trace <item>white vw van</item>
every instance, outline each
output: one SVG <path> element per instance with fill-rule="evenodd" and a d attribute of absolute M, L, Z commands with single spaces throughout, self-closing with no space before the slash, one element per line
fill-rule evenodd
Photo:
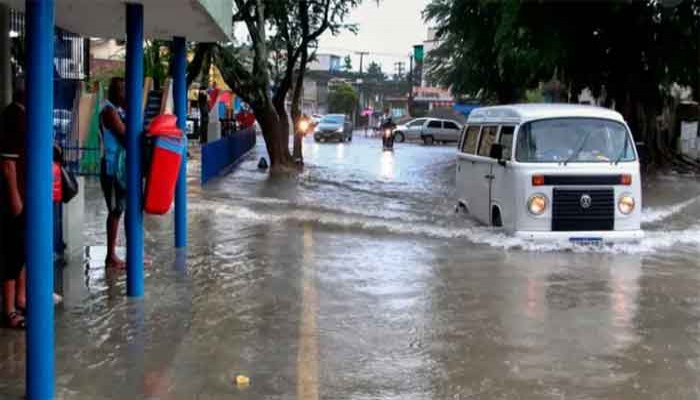
<path fill-rule="evenodd" d="M 620 114 L 611 110 L 591 106 L 543 104 L 530 104 L 479 108 L 472 111 L 459 142 L 457 165 L 457 190 L 459 205 L 482 223 L 503 228 L 517 236 L 535 240 L 582 242 L 586 243 L 634 241 L 644 236 L 640 228 L 642 199 L 638 156 L 630 130 Z"/>

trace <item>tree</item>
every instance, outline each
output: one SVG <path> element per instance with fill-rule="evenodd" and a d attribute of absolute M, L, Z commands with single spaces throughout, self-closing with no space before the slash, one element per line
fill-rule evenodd
<path fill-rule="evenodd" d="M 604 96 L 606 105 L 613 106 L 625 116 L 637 138 L 648 143 L 656 162 L 673 161 L 678 158 L 670 153 L 671 138 L 657 129 L 656 119 L 665 105 L 670 83 L 700 87 L 698 73 L 700 0 L 675 1 L 671 6 L 665 1 L 615 2 L 525 2 L 506 0 L 500 2 L 464 0 L 433 0 L 426 9 L 425 17 L 437 25 L 440 44 L 429 56 L 428 74 L 443 85 L 450 85 L 456 94 L 478 95 L 482 101 L 511 102 L 523 99 L 527 90 L 536 87 L 540 82 L 552 80 L 561 82 L 571 98 L 588 86 L 596 96 Z M 681 42 L 685 51 L 677 51 Z"/>
<path fill-rule="evenodd" d="M 368 68 L 366 74 L 366 78 L 369 79 L 373 79 L 379 81 L 384 81 L 386 78 L 385 74 L 382 71 L 381 65 L 374 61 L 371 61 L 368 66 Z"/>
<path fill-rule="evenodd" d="M 291 90 L 291 118 L 294 127 L 301 116 L 301 98 L 303 80 L 310 54 L 317 47 L 318 39 L 327 30 L 335 34 L 344 29 L 355 29 L 353 25 L 342 23 L 351 10 L 362 0 L 234 0 L 234 24 L 244 24 L 250 40 L 244 43 L 220 44 L 202 44 L 197 46 L 193 63 L 203 64 L 209 56 L 220 70 L 225 81 L 253 110 L 262 130 L 273 170 L 286 168 L 301 158 L 301 135 L 295 135 L 294 158 L 289 151 L 290 118 L 286 105 Z"/>
<path fill-rule="evenodd" d="M 340 83 L 333 87 L 329 92 L 328 98 L 329 110 L 330 113 L 336 113 L 350 115 L 355 111 L 359 100 L 359 96 L 357 92 L 350 84 L 344 83 Z"/>
<path fill-rule="evenodd" d="M 346 72 L 351 72 L 353 68 L 352 63 L 352 59 L 350 55 L 346 55 L 344 59 L 344 63 L 343 68 Z"/>

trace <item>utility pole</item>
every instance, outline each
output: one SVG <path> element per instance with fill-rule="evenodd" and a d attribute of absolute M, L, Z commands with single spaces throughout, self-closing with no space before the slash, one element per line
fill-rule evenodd
<path fill-rule="evenodd" d="M 408 106 L 408 112 L 409 116 L 412 115 L 413 105 L 414 96 L 413 95 L 413 66 L 414 56 L 410 55 L 409 69 L 408 76 L 409 89 Z"/>
<path fill-rule="evenodd" d="M 356 52 L 360 57 L 359 77 L 357 81 L 358 86 L 359 98 L 359 103 L 358 112 L 355 113 L 355 119 L 354 117 L 356 127 L 359 123 L 360 119 L 359 115 L 364 107 L 364 99 L 363 82 L 362 78 L 363 74 L 363 62 L 364 56 L 369 54 L 369 52 L 364 51 Z"/>
<path fill-rule="evenodd" d="M 405 62 L 396 62 L 394 64 L 396 72 L 397 78 L 400 79 L 402 78 L 404 74 Z"/>
<path fill-rule="evenodd" d="M 363 60 L 364 56 L 369 54 L 369 52 L 363 51 L 359 51 L 354 53 L 360 56 L 360 66 L 359 71 L 361 77 L 363 73 Z"/>

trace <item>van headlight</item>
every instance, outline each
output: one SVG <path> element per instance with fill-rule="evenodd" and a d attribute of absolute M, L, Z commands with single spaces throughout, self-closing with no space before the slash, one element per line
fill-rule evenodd
<path fill-rule="evenodd" d="M 634 211 L 635 205 L 635 201 L 633 196 L 629 194 L 623 194 L 618 201 L 618 208 L 621 213 L 625 215 L 629 215 Z"/>
<path fill-rule="evenodd" d="M 528 211 L 533 215 L 537 216 L 541 215 L 546 211 L 548 202 L 547 197 L 543 194 L 534 194 L 528 199 L 527 206 Z"/>

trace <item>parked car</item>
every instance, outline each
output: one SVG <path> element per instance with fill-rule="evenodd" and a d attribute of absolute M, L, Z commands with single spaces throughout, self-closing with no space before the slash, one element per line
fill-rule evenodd
<path fill-rule="evenodd" d="M 417 118 L 419 119 L 414 119 L 398 126 L 397 127 L 394 132 L 394 137 L 395 141 L 399 142 L 421 140 L 420 135 L 425 124 L 426 124 L 427 118 Z"/>
<path fill-rule="evenodd" d="M 352 124 L 348 117 L 342 114 L 329 114 L 322 117 L 314 130 L 314 138 L 317 142 L 321 141 L 336 140 L 341 142 L 348 141 L 352 141 Z"/>
<path fill-rule="evenodd" d="M 408 123 L 401 125 L 395 130 L 394 137 L 397 142 L 403 142 L 407 140 L 421 140 L 428 145 L 438 142 L 444 143 L 451 142 L 455 143 L 459 141 L 460 134 L 462 127 L 457 121 L 431 118 L 420 118 L 408 122 Z"/>
<path fill-rule="evenodd" d="M 622 116 L 614 111 L 597 107 L 566 105 L 517 105 L 481 108 L 471 113 L 458 148 L 456 182 L 459 205 L 477 220 L 485 224 L 501 227 L 519 237 L 537 241 L 559 241 L 588 243 L 635 241 L 643 237 L 643 232 L 640 228 L 642 203 L 640 167 L 638 153 L 631 133 Z"/>

